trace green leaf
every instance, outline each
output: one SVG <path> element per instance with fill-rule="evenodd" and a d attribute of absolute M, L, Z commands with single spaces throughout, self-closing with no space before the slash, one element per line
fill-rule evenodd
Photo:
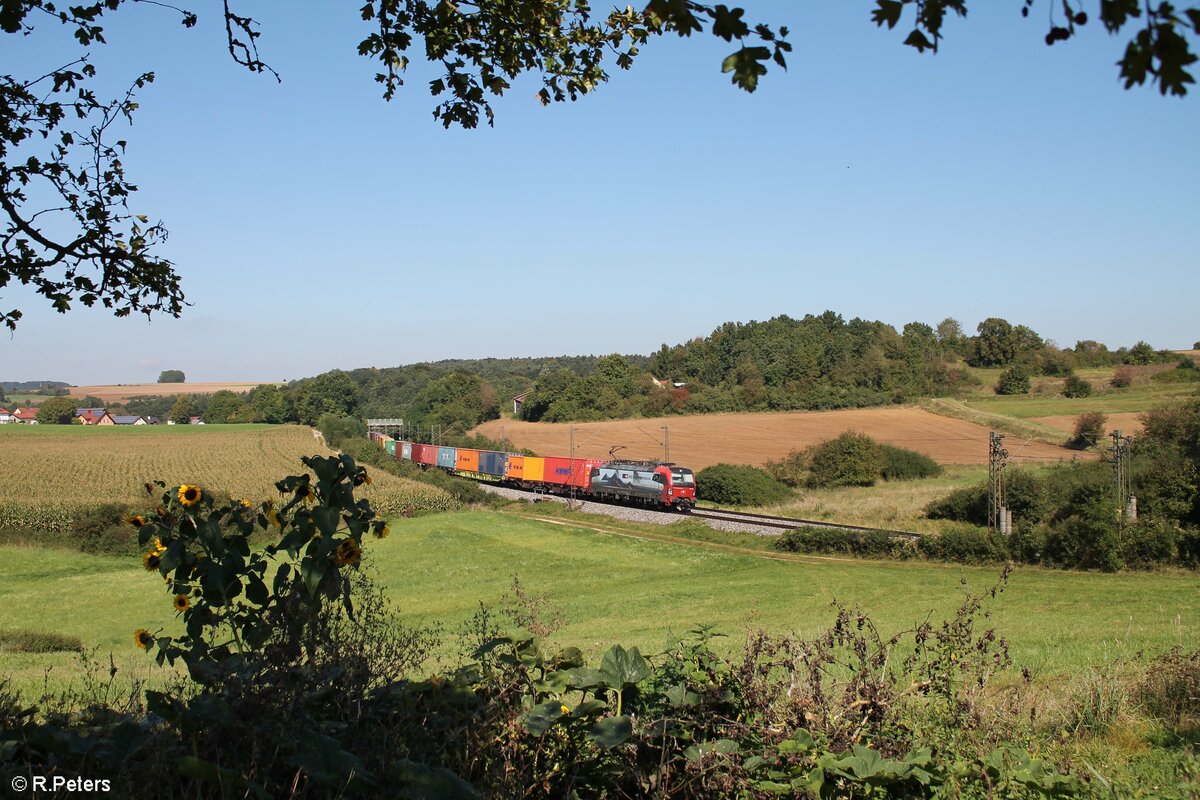
<path fill-rule="evenodd" d="M 587 734 L 587 738 L 599 746 L 605 748 L 615 747 L 625 742 L 631 737 L 633 732 L 631 719 L 627 716 L 622 715 L 602 719 L 590 728 Z"/>
<path fill-rule="evenodd" d="M 523 726 L 537 737 L 542 735 L 564 717 L 562 709 L 563 705 L 560 700 L 556 699 L 535 706 L 526 713 L 521 719 Z"/>
<path fill-rule="evenodd" d="M 648 662 L 642 657 L 638 648 L 634 647 L 627 651 L 619 644 L 611 647 L 602 658 L 600 668 L 609 686 L 615 689 L 620 689 L 626 686 L 635 685 L 649 677 L 652 671 Z"/>
<path fill-rule="evenodd" d="M 480 796 L 473 786 L 449 770 L 403 759 L 393 763 L 401 785 L 397 789 L 397 796 L 406 800 L 480 800 Z"/>

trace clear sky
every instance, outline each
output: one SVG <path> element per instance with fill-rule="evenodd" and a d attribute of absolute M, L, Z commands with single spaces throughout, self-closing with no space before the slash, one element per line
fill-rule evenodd
<path fill-rule="evenodd" d="M 90 48 L 103 78 L 117 86 L 150 69 L 159 79 L 142 92 L 124 164 L 139 190 L 131 207 L 162 219 L 172 234 L 159 253 L 176 262 L 191 306 L 181 318 L 123 319 L 79 307 L 63 317 L 21 287 L 0 289 L 0 306 L 26 312 L 14 336 L 0 335 L 0 380 L 54 379 L 78 384 L 153 381 L 163 368 L 183 369 L 191 380 L 282 380 L 329 370 L 461 357 L 643 353 L 706 334 L 723 322 L 833 311 L 894 324 L 956 317 L 969 332 L 989 315 L 1028 325 L 1064 346 L 1089 337 L 1116 347 L 1145 339 L 1158 348 L 1184 348 L 1200 338 L 1200 97 L 1162 98 L 1154 88 L 1123 90 L 1114 65 L 1124 47 L 1093 20 L 1075 41 L 1045 46 L 1047 2 L 1022 20 L 1019 2 L 974 3 L 970 20 L 951 20 L 942 52 L 923 56 L 900 44 L 906 32 L 875 29 L 868 2 L 743 0 L 749 17 L 792 28 L 789 72 L 772 70 L 754 96 L 736 90 L 718 68 L 731 47 L 709 35 L 652 42 L 635 68 L 578 102 L 543 108 L 534 101 L 537 82 L 522 81 L 496 103 L 496 128 L 445 131 L 432 119 L 428 69 L 417 67 L 391 104 L 381 100 L 373 63 L 354 52 L 366 29 L 351 6 L 314 2 L 243 4 L 262 24 L 261 53 L 284 80 L 249 74 L 228 59 L 216 7 L 204 6 L 198 28 L 186 31 L 169 11 L 144 4 L 125 8 L 107 23 L 108 45 Z M 74 48 L 47 25 L 31 38 L 3 37 L 5 72 L 56 68 Z"/>

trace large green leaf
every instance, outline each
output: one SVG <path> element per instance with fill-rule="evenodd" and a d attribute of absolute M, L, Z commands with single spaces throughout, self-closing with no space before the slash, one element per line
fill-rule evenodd
<path fill-rule="evenodd" d="M 558 699 L 535 705 L 520 719 L 528 731 L 540 737 L 566 715 L 562 712 L 563 704 Z"/>
<path fill-rule="evenodd" d="M 631 719 L 626 715 L 603 718 L 590 728 L 587 734 L 587 738 L 601 747 L 610 748 L 620 745 L 630 738 L 633 731 Z"/>
<path fill-rule="evenodd" d="M 601 660 L 600 671 L 605 674 L 606 684 L 615 689 L 621 689 L 626 686 L 635 685 L 649 677 L 652 672 L 650 665 L 642 656 L 638 648 L 634 647 L 627 651 L 619 644 L 611 647 L 604 655 Z"/>

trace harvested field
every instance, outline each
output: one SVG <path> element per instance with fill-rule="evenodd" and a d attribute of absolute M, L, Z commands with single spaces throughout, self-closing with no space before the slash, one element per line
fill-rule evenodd
<path fill-rule="evenodd" d="M 1119 429 L 1125 433 L 1136 433 L 1141 431 L 1143 427 L 1139 419 L 1141 412 L 1124 412 L 1107 414 L 1106 432 L 1115 429 Z M 1069 434 L 1073 432 L 1078 415 L 1053 415 L 1055 416 L 1032 417 L 1028 421 L 1035 422 L 1064 431 Z"/>
<path fill-rule="evenodd" d="M 77 398 L 92 396 L 99 398 L 107 403 L 121 403 L 131 396 L 151 396 L 174 395 L 182 393 L 200 395 L 211 394 L 221 390 L 227 390 L 237 393 L 244 393 L 266 383 L 280 383 L 269 381 L 257 381 L 253 382 L 206 382 L 99 385 L 70 387 L 70 396 Z"/>
<path fill-rule="evenodd" d="M 759 465 L 851 430 L 864 432 L 877 440 L 921 452 L 944 464 L 987 464 L 988 452 L 988 428 L 965 421 L 941 416 L 913 407 L 879 408 L 816 412 L 717 414 L 575 423 L 575 456 L 607 459 L 611 447 L 623 446 L 620 457 L 655 459 L 663 457 L 663 425 L 669 426 L 671 460 L 699 469 L 721 462 Z M 505 437 L 517 446 L 545 455 L 568 455 L 570 424 L 494 420 L 477 427 L 474 431 L 493 438 Z M 1078 453 L 1064 448 L 1032 441 L 1025 445 L 1011 436 L 1007 441 L 1011 463 L 1044 463 L 1080 457 Z"/>

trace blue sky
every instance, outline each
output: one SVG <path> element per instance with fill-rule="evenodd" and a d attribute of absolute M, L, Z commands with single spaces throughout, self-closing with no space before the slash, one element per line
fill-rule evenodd
<path fill-rule="evenodd" d="M 0 291 L 0 306 L 26 312 L 14 336 L 0 336 L 0 377 L 6 380 L 58 379 L 79 384 L 152 381 L 163 368 L 183 369 L 192 380 L 281 380 L 359 366 L 387 366 L 440 358 L 638 352 L 704 335 L 723 322 L 833 311 L 895 324 L 955 317 L 970 331 L 985 317 L 1002 315 L 1068 347 L 1080 338 L 1181 349 L 1200 339 L 1197 213 L 1200 208 L 1200 105 L 1195 97 L 1163 98 L 1153 89 L 1122 90 L 1114 64 L 1124 46 L 1092 22 L 1075 41 L 1045 47 L 1045 2 L 1025 21 L 1018 2 L 979 4 L 968 21 L 951 21 L 942 53 L 922 56 L 901 45 L 905 32 L 875 29 L 867 2 L 747 2 L 748 16 L 792 28 L 789 72 L 772 71 L 754 96 L 739 92 L 718 69 L 730 46 L 708 35 L 652 42 L 635 68 L 579 102 L 543 108 L 532 99 L 539 84 L 526 79 L 496 102 L 496 128 L 445 131 L 432 119 L 427 70 L 418 65 L 391 104 L 381 100 L 372 63 L 354 53 L 365 29 L 352 8 L 320 3 L 244 5 L 262 24 L 261 53 L 284 80 L 249 74 L 228 61 L 218 16 L 209 9 L 189 32 L 167 10 L 137 4 L 108 21 L 108 45 L 90 49 L 104 79 L 117 86 L 152 68 L 159 79 L 142 92 L 125 163 L 139 190 L 132 208 L 162 218 L 172 235 L 160 252 L 177 263 L 191 306 L 182 319 L 118 319 L 81 307 L 62 317 L 19 286 Z M 25 39 L 5 38 L 7 71 L 55 67 L 72 48 L 49 28 Z"/>

